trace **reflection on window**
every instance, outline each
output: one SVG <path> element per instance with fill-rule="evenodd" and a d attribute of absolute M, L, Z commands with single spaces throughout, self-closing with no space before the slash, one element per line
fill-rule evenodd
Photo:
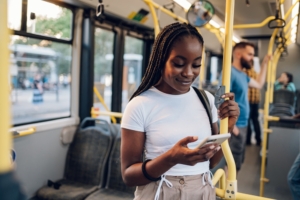
<path fill-rule="evenodd" d="M 10 59 L 10 70 L 11 92 L 10 97 L 12 105 L 12 120 L 14 125 L 40 121 L 70 116 L 70 91 L 71 52 L 71 45 L 58 43 L 45 40 L 41 40 L 17 36 L 11 36 L 11 42 L 9 47 L 11 52 Z"/>
<path fill-rule="evenodd" d="M 28 0 L 27 31 L 33 33 L 41 34 L 57 38 L 64 39 L 71 39 L 72 19 L 73 15 L 71 10 L 43 1 L 37 0 Z"/>
<path fill-rule="evenodd" d="M 139 86 L 141 82 L 142 70 L 142 65 L 143 57 L 142 55 L 143 41 L 134 37 L 126 36 L 125 41 L 125 53 L 123 58 L 124 58 L 123 76 L 122 91 L 122 112 L 124 111 L 127 104 L 130 98 L 136 90 L 138 86 Z"/>
<path fill-rule="evenodd" d="M 94 71 L 94 85 L 97 89 L 104 101 L 109 110 L 111 109 L 112 91 L 112 69 L 113 57 L 114 33 L 110 31 L 104 30 L 96 27 L 95 32 L 95 38 Z M 105 108 L 98 98 L 94 92 L 94 106 L 100 109 L 101 111 L 105 111 Z M 109 117 L 104 116 L 100 116 L 100 118 L 106 119 L 110 122 Z"/>
<path fill-rule="evenodd" d="M 8 3 L 8 28 L 16 30 L 20 30 L 21 24 L 22 5 L 22 0 L 10 0 L 6 2 Z"/>

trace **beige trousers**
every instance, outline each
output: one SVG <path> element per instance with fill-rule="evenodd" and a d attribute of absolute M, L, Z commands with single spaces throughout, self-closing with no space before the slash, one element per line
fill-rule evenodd
<path fill-rule="evenodd" d="M 162 182 L 159 194 L 159 200 L 215 200 L 216 198 L 215 189 L 211 185 L 211 181 L 208 180 L 209 176 L 206 172 L 205 174 L 186 176 L 165 176 L 166 180 L 170 182 L 172 185 L 170 188 L 166 182 Z M 160 181 L 152 182 L 146 185 L 141 186 L 137 186 L 135 193 L 135 197 L 134 200 L 154 200 L 156 193 L 159 188 Z"/>

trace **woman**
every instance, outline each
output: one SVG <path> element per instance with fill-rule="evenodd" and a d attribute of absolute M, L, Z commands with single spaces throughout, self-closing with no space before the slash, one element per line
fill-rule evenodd
<path fill-rule="evenodd" d="M 232 93 L 228 93 L 222 96 L 230 99 L 222 104 L 218 113 L 214 103 L 214 97 L 206 91 L 210 104 L 213 124 L 212 129 L 206 112 L 199 98 L 191 85 L 200 73 L 203 45 L 203 38 L 193 26 L 179 23 L 174 23 L 164 28 L 156 38 L 148 67 L 142 82 L 138 89 L 133 95 L 125 110 L 122 120 L 121 165 L 123 180 L 128 186 L 137 186 L 134 199 L 186 199 L 191 200 L 196 199 L 215 200 L 215 192 L 212 185 L 209 168 L 215 166 L 223 155 L 219 145 L 211 144 L 199 149 L 195 148 L 204 138 L 212 134 L 218 134 L 217 119 L 229 117 L 229 132 L 231 132 L 239 114 L 239 109 Z M 143 152 L 147 160 L 142 162 Z"/>
<path fill-rule="evenodd" d="M 275 89 L 276 90 L 285 89 L 290 91 L 295 92 L 296 90 L 295 86 L 293 82 L 293 75 L 287 72 L 283 72 L 277 80 L 276 80 L 274 85 Z"/>
<path fill-rule="evenodd" d="M 33 84 L 33 98 L 32 100 L 33 104 L 39 104 L 43 102 L 43 88 L 40 74 L 36 74 L 35 77 Z"/>

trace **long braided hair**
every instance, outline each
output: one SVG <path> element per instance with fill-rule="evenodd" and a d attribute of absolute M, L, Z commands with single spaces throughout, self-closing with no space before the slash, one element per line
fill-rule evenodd
<path fill-rule="evenodd" d="M 199 41 L 202 46 L 204 43 L 203 39 L 199 32 L 198 32 L 196 28 L 188 24 L 176 22 L 165 27 L 158 35 L 153 45 L 153 49 L 151 54 L 149 63 L 145 74 L 139 87 L 134 93 L 130 99 L 130 100 L 147 90 L 158 82 L 162 76 L 161 72 L 164 67 L 171 49 L 175 41 L 185 36 L 195 36 Z"/>

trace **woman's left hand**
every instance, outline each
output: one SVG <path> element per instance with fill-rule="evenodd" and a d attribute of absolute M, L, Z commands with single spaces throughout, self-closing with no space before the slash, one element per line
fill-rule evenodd
<path fill-rule="evenodd" d="M 224 118 L 228 117 L 228 132 L 230 132 L 231 133 L 235 125 L 240 114 L 240 110 L 238 105 L 234 100 L 234 93 L 226 93 L 220 98 L 226 99 L 224 98 L 228 98 L 228 100 L 226 100 L 221 104 L 219 108 L 218 113 L 220 119 L 224 119 Z"/>

